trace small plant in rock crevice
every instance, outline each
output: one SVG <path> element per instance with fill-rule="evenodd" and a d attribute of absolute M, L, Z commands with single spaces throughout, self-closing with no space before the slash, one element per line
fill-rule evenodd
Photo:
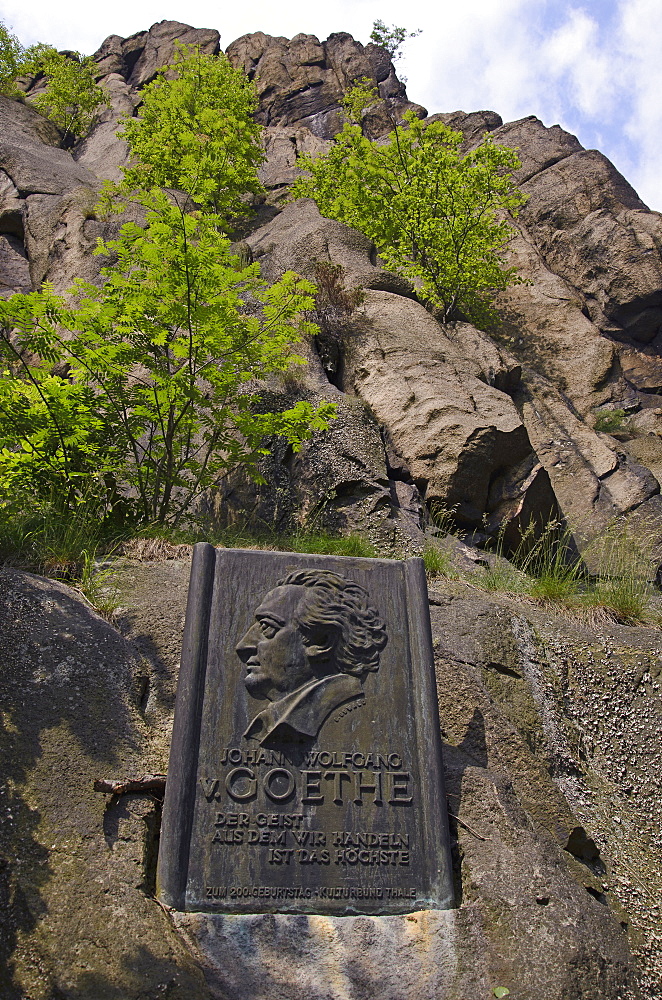
<path fill-rule="evenodd" d="M 534 600 L 559 604 L 579 612 L 602 615 L 624 624 L 648 623 L 661 624 L 651 605 L 653 590 L 650 580 L 654 539 L 617 523 L 609 526 L 591 542 L 583 547 L 583 559 L 578 553 L 573 532 L 568 526 L 552 519 L 544 528 L 538 538 L 534 538 L 534 528 L 531 524 L 523 533 L 519 546 L 514 552 L 504 553 L 503 531 L 493 547 L 496 558 L 490 566 L 471 580 L 483 589 L 524 595 Z"/>
<path fill-rule="evenodd" d="M 376 19 L 373 23 L 372 30 L 370 36 L 370 41 L 374 44 L 384 48 L 393 62 L 398 61 L 402 55 L 401 49 L 404 42 L 408 39 L 417 37 L 422 34 L 422 29 L 410 32 L 403 27 L 394 25 L 388 26 L 380 19 Z"/>
<path fill-rule="evenodd" d="M 318 326 L 319 331 L 315 338 L 315 342 L 322 364 L 326 371 L 331 382 L 336 385 L 341 366 L 341 348 L 343 338 L 356 329 L 357 323 L 356 313 L 366 297 L 362 288 L 346 288 L 343 267 L 330 261 L 316 260 L 313 268 L 314 282 L 317 289 L 314 296 L 314 308 L 308 314 L 308 319 Z"/>
<path fill-rule="evenodd" d="M 594 429 L 599 432 L 610 434 L 629 430 L 626 411 L 620 408 L 598 410 L 595 414 Z"/>

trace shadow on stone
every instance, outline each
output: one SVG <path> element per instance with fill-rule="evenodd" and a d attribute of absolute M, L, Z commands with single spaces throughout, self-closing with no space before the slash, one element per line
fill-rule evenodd
<path fill-rule="evenodd" d="M 447 797 L 448 801 L 455 903 L 457 907 L 461 906 L 463 898 L 462 883 L 462 864 L 463 856 L 459 845 L 458 832 L 458 817 L 461 811 L 462 781 L 465 770 L 469 767 L 477 767 L 486 768 L 488 763 L 484 716 L 480 710 L 476 708 L 462 740 L 459 745 L 443 744 Z"/>

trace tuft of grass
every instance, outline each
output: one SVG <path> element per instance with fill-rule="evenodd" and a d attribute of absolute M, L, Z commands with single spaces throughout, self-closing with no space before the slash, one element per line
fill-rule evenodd
<path fill-rule="evenodd" d="M 429 505 L 429 511 L 431 519 L 435 527 L 439 529 L 439 533 L 444 535 L 453 534 L 457 531 L 457 524 L 455 518 L 458 508 L 456 504 L 452 507 L 446 507 L 440 500 L 432 500 Z"/>
<path fill-rule="evenodd" d="M 98 613 L 108 621 L 112 621 L 120 603 L 119 591 L 111 583 L 114 572 L 112 562 L 108 562 L 102 567 L 98 564 L 94 553 L 83 552 L 84 559 L 80 577 L 75 587 Z"/>
<path fill-rule="evenodd" d="M 449 553 L 428 540 L 423 549 L 422 556 L 428 578 L 432 578 L 438 576 L 444 576 L 448 578 L 457 578 L 457 572 L 453 566 L 451 557 Z"/>
<path fill-rule="evenodd" d="M 26 510 L 24 505 L 0 504 L 0 562 L 66 582 L 78 590 L 99 613 L 110 620 L 117 606 L 117 600 L 108 579 L 112 571 L 110 567 L 100 571 L 97 565 L 96 555 L 101 549 L 107 554 L 113 550 L 115 543 L 96 515 L 95 506 L 81 501 L 73 510 L 53 504 L 45 504 L 32 510 Z"/>
<path fill-rule="evenodd" d="M 653 535 L 634 532 L 625 525 L 615 522 L 587 548 L 587 553 L 598 567 L 584 598 L 584 603 L 593 608 L 602 609 L 607 615 L 624 624 L 632 624 L 655 620 L 650 607 L 654 592 L 651 580 L 655 540 Z"/>
<path fill-rule="evenodd" d="M 372 558 L 378 555 L 377 551 L 373 545 L 361 536 L 354 534 L 338 537 L 332 536 L 325 533 L 303 532 L 288 536 L 284 536 L 277 539 L 278 545 L 286 550 L 302 553 L 323 554 Z"/>
<path fill-rule="evenodd" d="M 30 510 L 4 503 L 0 508 L 0 558 L 3 562 L 59 579 L 68 580 L 79 579 L 86 561 L 90 553 L 94 554 L 102 541 L 102 531 L 96 514 L 83 503 L 72 511 L 49 504 Z"/>
<path fill-rule="evenodd" d="M 360 535 L 335 536 L 324 532 L 305 531 L 283 534 L 268 529 L 252 530 L 245 525 L 240 524 L 210 531 L 199 528 L 188 530 L 170 530 L 159 525 L 122 543 L 119 551 L 123 555 L 138 559 L 173 558 L 186 555 L 188 547 L 198 541 L 206 541 L 221 547 L 292 551 L 303 553 L 336 555 L 369 558 L 377 557 L 379 553 L 373 544 Z"/>
<path fill-rule="evenodd" d="M 476 575 L 474 582 L 483 589 L 521 594 L 538 601 L 560 604 L 575 611 L 598 612 L 611 619 L 624 624 L 650 623 L 661 624 L 651 608 L 653 592 L 651 571 L 654 543 L 653 537 L 634 533 L 625 526 L 617 524 L 611 526 L 585 549 L 584 558 L 593 566 L 593 573 L 589 573 L 586 563 L 577 553 L 572 531 L 556 521 L 549 521 L 537 539 L 532 524 L 524 533 L 517 549 L 504 558 L 503 534 L 497 540 L 494 560 L 490 568 Z"/>
<path fill-rule="evenodd" d="M 472 579 L 480 588 L 490 592 L 503 592 L 517 594 L 526 594 L 530 593 L 531 580 L 513 564 L 503 557 L 497 555 L 490 566 L 472 575 Z"/>

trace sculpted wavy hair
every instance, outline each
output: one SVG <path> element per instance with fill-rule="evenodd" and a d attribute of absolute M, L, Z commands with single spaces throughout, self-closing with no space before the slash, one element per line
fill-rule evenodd
<path fill-rule="evenodd" d="M 315 596 L 306 602 L 306 606 L 296 620 L 304 638 L 314 641 L 321 628 L 338 636 L 332 660 L 340 672 L 351 674 L 359 678 L 378 670 L 380 653 L 386 645 L 388 640 L 385 625 L 376 609 L 371 605 L 368 592 L 360 585 L 330 571 L 311 569 L 291 571 L 277 586 L 297 585 L 307 587 Z"/>

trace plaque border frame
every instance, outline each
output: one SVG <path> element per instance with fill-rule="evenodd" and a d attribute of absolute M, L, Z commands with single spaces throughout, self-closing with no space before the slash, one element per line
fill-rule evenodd
<path fill-rule="evenodd" d="M 194 544 L 170 755 L 162 819 L 156 886 L 157 899 L 172 908 L 186 913 L 186 893 L 197 778 L 203 702 L 205 690 L 208 639 L 218 550 L 208 542 Z M 446 909 L 454 907 L 453 878 L 433 651 L 424 562 L 422 558 L 411 557 L 402 561 L 406 607 L 406 617 L 411 660 L 421 665 L 416 675 L 421 685 L 413 693 L 418 709 L 415 714 L 416 747 L 420 766 L 424 765 L 423 748 L 430 757 L 431 771 L 439 775 L 439 782 L 427 781 L 423 804 L 423 845 L 427 857 L 442 859 L 436 878 L 430 877 L 430 893 L 436 898 L 427 900 L 423 908 L 417 899 L 417 909 Z M 327 557 L 336 561 L 342 557 L 316 556 L 323 563 Z M 178 769 L 172 770 L 171 761 L 178 761 Z M 435 710 L 426 713 L 426 705 Z M 219 915 L 231 912 L 225 908 Z"/>

